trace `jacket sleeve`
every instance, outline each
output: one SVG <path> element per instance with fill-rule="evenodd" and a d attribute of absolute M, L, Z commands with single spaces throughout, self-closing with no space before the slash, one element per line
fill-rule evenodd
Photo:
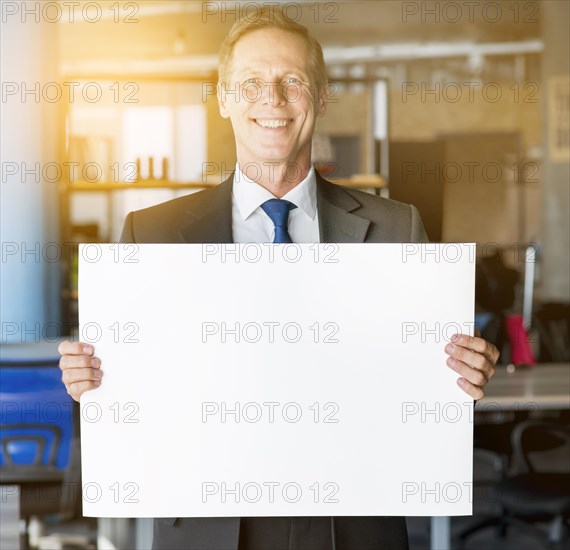
<path fill-rule="evenodd" d="M 428 243 L 429 239 L 426 232 L 422 222 L 421 217 L 416 207 L 410 204 L 411 212 L 411 229 L 410 242 L 415 243 Z"/>

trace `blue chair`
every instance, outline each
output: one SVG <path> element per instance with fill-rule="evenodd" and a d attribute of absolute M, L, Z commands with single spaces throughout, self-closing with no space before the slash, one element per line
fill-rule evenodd
<path fill-rule="evenodd" d="M 0 466 L 3 476 L 12 474 L 17 477 L 19 472 L 32 472 L 36 470 L 40 476 L 48 472 L 61 474 L 69 464 L 71 445 L 73 434 L 73 402 L 61 382 L 61 372 L 56 365 L 37 366 L 29 365 L 14 367 L 7 367 L 0 364 L 0 393 L 1 409 L 0 422 L 2 430 L 0 434 Z"/>
<path fill-rule="evenodd" d="M 28 521 L 31 516 L 41 517 L 56 514 L 66 518 L 74 517 L 80 511 L 81 493 L 79 434 L 77 419 L 77 408 L 61 381 L 61 372 L 58 366 L 57 342 L 36 344 L 10 344 L 0 346 L 0 482 L 4 485 L 17 485 L 20 490 L 20 517 Z"/>

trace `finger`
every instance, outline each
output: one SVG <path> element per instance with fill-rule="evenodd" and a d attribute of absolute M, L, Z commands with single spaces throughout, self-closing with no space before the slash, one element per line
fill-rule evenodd
<path fill-rule="evenodd" d="M 70 368 L 63 371 L 62 376 L 62 380 L 65 385 L 69 386 L 75 383 L 85 381 L 94 381 L 101 380 L 103 376 L 103 371 L 99 369 L 87 368 Z"/>
<path fill-rule="evenodd" d="M 500 354 L 498 350 L 494 345 L 482 338 L 463 334 L 455 334 L 450 338 L 451 343 L 458 345 L 482 354 L 489 359 L 489 361 L 495 364 Z"/>
<path fill-rule="evenodd" d="M 483 389 L 478 386 L 471 383 L 463 378 L 459 378 L 457 381 L 458 386 L 466 393 L 475 400 L 479 400 L 485 396 Z"/>
<path fill-rule="evenodd" d="M 79 382 L 73 384 L 68 387 L 68 393 L 74 400 L 79 401 L 82 394 L 86 392 L 97 388 L 101 385 L 101 381 L 85 381 Z"/>
<path fill-rule="evenodd" d="M 481 353 L 472 351 L 464 347 L 453 344 L 448 344 L 445 349 L 445 352 L 449 354 L 451 358 L 455 359 L 464 363 L 474 369 L 477 369 L 483 372 L 486 378 L 487 383 L 494 374 L 495 370 L 494 366 L 495 362 L 491 360 Z M 447 363 L 451 365 L 453 363 Z"/>
<path fill-rule="evenodd" d="M 97 357 L 86 355 L 64 355 L 60 358 L 59 365 L 62 370 L 72 368 L 100 368 L 101 364 L 101 360 Z"/>
<path fill-rule="evenodd" d="M 491 368 L 491 364 L 485 356 L 478 352 L 473 351 L 462 346 L 454 345 L 456 344 L 446 344 L 445 351 L 449 356 L 470 366 L 470 367 L 490 373 Z"/>
<path fill-rule="evenodd" d="M 94 349 L 92 345 L 81 342 L 76 342 L 64 341 L 59 344 L 58 349 L 58 353 L 61 355 L 91 355 L 94 353 Z"/>
<path fill-rule="evenodd" d="M 487 346 L 488 342 L 480 337 L 463 334 L 454 334 L 450 339 L 451 343 L 467 348 L 480 353 L 487 351 Z"/>
<path fill-rule="evenodd" d="M 449 367 L 463 377 L 469 382 L 477 386 L 484 386 L 489 381 L 484 371 L 472 367 L 451 357 L 449 357 L 446 362 Z"/>

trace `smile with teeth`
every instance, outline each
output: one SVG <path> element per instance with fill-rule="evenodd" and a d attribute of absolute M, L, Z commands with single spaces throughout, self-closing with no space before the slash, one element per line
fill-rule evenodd
<path fill-rule="evenodd" d="M 265 128 L 278 128 L 287 126 L 291 121 L 291 119 L 254 119 L 257 124 Z"/>

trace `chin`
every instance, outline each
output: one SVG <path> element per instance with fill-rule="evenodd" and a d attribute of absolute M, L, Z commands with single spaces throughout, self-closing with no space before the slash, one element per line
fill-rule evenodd
<path fill-rule="evenodd" d="M 285 150 L 272 148 L 270 149 L 261 150 L 256 153 L 257 158 L 263 159 L 264 161 L 279 162 L 286 162 L 290 159 L 292 155 L 290 150 Z"/>

